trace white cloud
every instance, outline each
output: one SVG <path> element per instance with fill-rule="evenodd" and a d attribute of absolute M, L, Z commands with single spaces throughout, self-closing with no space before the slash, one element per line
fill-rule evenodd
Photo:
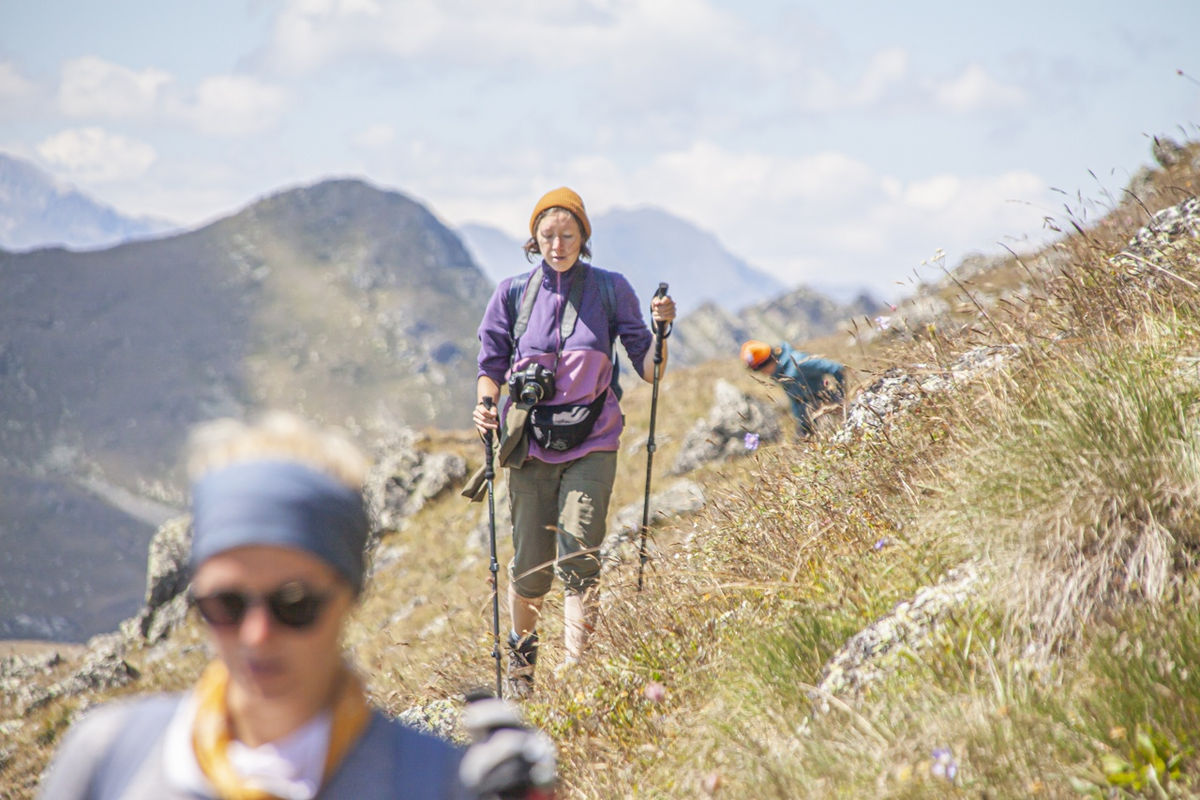
<path fill-rule="evenodd" d="M 35 88 L 33 83 L 22 75 L 18 69 L 11 61 L 0 61 L 0 98 L 9 99 L 19 99 L 27 97 L 33 93 Z"/>
<path fill-rule="evenodd" d="M 148 144 L 108 132 L 98 127 L 88 127 L 63 131 L 47 138 L 37 145 L 38 152 L 58 173 L 72 180 L 95 183 L 129 179 L 141 176 L 157 159 L 157 152 Z"/>
<path fill-rule="evenodd" d="M 179 86 L 171 74 L 161 69 L 150 68 L 139 71 L 94 57 L 85 57 L 65 62 L 57 95 L 60 110 L 65 116 L 125 119 L 132 118 L 170 120 L 184 123 L 203 133 L 221 136 L 236 136 L 260 132 L 274 125 L 287 106 L 287 96 L 283 89 L 249 76 L 226 74 L 207 77 L 190 90 Z"/>
<path fill-rule="evenodd" d="M 717 11 L 704 0 L 572 0 L 550 4 L 536 0 L 407 0 L 403 3 L 380 3 L 369 0 L 289 0 L 276 16 L 270 40 L 261 55 L 268 65 L 288 73 L 308 73 L 346 55 L 382 55 L 400 58 L 428 57 L 442 63 L 469 64 L 504 62 L 565 68 L 596 63 L 596 53 L 603 53 L 604 69 L 621 68 L 632 59 L 640 64 L 649 56 L 667 65 L 670 54 L 679 54 L 681 44 L 709 58 L 727 48 L 735 18 Z"/>
<path fill-rule="evenodd" d="M 373 150 L 391 146 L 396 140 L 396 128 L 388 123 L 377 123 L 369 126 L 353 137 L 353 144 L 362 149 Z"/>
<path fill-rule="evenodd" d="M 902 48 L 887 48 L 873 55 L 857 85 L 848 92 L 848 104 L 857 107 L 870 106 L 883 101 L 891 90 L 900 85 L 909 77 L 909 53 Z"/>
<path fill-rule="evenodd" d="M 65 115 L 78 117 L 85 116 L 117 118 L 148 115 L 157 108 L 162 91 L 171 83 L 170 73 L 154 68 L 137 71 L 94 57 L 84 57 L 68 61 L 63 65 L 58 95 L 60 109 Z"/>
<path fill-rule="evenodd" d="M 902 197 L 905 204 L 913 208 L 929 211 L 943 210 L 956 199 L 961 190 L 961 181 L 953 175 L 940 175 L 911 182 L 903 191 Z"/>
<path fill-rule="evenodd" d="M 788 283 L 861 283 L 888 297 L 905 292 L 895 284 L 912 280 L 914 270 L 939 247 L 947 251 L 951 266 L 971 250 L 1000 250 L 997 242 L 1041 235 L 1042 218 L 1053 202 L 1044 180 L 1031 172 L 1015 171 L 979 176 L 939 173 L 903 180 L 845 152 L 831 150 L 809 155 L 768 154 L 701 141 L 654 157 L 634 168 L 608 155 L 592 153 L 550 166 L 531 148 L 515 148 L 506 155 L 512 168 L 497 175 L 447 146 L 431 140 L 407 153 L 395 148 L 387 153 L 404 191 L 434 200 L 435 210 L 452 224 L 483 220 L 519 237 L 526 228 L 530 204 L 549 187 L 566 184 L 580 191 L 594 216 L 616 207 L 649 205 L 663 208 L 715 234 L 730 251 Z"/>
<path fill-rule="evenodd" d="M 909 279 L 919 262 L 940 246 L 955 259 L 974 249 L 999 248 L 994 243 L 1041 233 L 1042 218 L 1051 201 L 1045 181 L 1029 171 L 1016 171 L 977 177 L 939 173 L 904 182 L 844 153 L 831 151 L 807 156 L 770 155 L 723 148 L 711 143 L 698 143 L 684 150 L 663 154 L 642 168 L 630 171 L 602 157 L 579 158 L 553 180 L 575 186 L 598 213 L 618 205 L 647 204 L 663 207 L 715 233 L 731 251 L 789 283 L 862 281 L 883 295 L 896 292 L 895 283 Z M 494 218 L 519 221 L 520 201 L 498 211 Z"/>
<path fill-rule="evenodd" d="M 219 75 L 203 80 L 189 98 L 171 103 L 172 114 L 190 123 L 203 133 L 221 136 L 236 136 L 260 132 L 269 128 L 277 122 L 287 105 L 287 93 L 282 89 L 249 76 L 233 75 Z"/>
<path fill-rule="evenodd" d="M 951 80 L 936 87 L 934 93 L 936 101 L 944 108 L 958 112 L 966 112 L 986 108 L 1003 108 L 1020 106 L 1027 99 L 1024 91 L 1017 87 L 1006 85 L 995 79 L 980 64 L 972 63 L 967 66 L 960 75 Z"/>

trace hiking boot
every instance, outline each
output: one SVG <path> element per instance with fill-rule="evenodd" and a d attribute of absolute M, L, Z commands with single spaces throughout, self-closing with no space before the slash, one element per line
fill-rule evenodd
<path fill-rule="evenodd" d="M 509 660 L 507 679 L 509 694 L 517 698 L 529 697 L 533 689 L 535 664 L 537 659 L 538 636 L 535 632 L 519 638 L 515 632 L 511 632 L 508 640 Z"/>

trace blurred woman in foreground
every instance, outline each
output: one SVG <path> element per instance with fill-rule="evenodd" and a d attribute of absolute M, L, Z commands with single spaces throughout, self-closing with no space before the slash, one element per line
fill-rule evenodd
<path fill-rule="evenodd" d="M 223 798 L 308 800 L 312 798 L 447 798 L 464 796 L 458 779 L 459 751 L 451 744 L 398 723 L 369 706 L 362 683 L 343 655 L 340 639 L 363 587 L 368 524 L 361 493 L 367 462 L 348 440 L 312 429 L 292 416 L 277 414 L 252 427 L 228 419 L 200 429 L 193 438 L 190 471 L 193 477 L 192 601 L 204 623 L 216 656 L 189 692 L 113 703 L 91 712 L 69 732 L 50 769 L 40 795 L 47 800 L 66 798 Z"/>

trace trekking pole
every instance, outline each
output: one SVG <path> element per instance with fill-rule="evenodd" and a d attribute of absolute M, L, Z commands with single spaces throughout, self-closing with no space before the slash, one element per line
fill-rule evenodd
<path fill-rule="evenodd" d="M 655 321 L 655 343 L 652 398 L 647 446 L 647 466 L 645 494 L 639 549 L 639 566 L 637 591 L 642 592 L 644 567 L 648 559 L 646 552 L 646 539 L 649 520 L 649 511 L 652 461 L 656 446 L 654 437 L 659 383 L 663 353 L 663 342 L 669 335 L 668 323 Z M 662 297 L 667 295 L 669 285 L 662 281 L 653 297 Z"/>
<path fill-rule="evenodd" d="M 502 676 L 499 627 L 498 572 L 494 495 L 493 434 L 492 429 L 487 429 L 484 435 L 485 455 L 486 459 L 484 475 L 486 480 L 489 521 L 490 559 L 489 567 L 491 574 L 492 587 L 493 645 L 492 655 L 496 663 L 496 698 L 502 698 Z M 486 409 L 493 409 L 494 401 L 489 397 L 485 397 L 482 401 Z"/>

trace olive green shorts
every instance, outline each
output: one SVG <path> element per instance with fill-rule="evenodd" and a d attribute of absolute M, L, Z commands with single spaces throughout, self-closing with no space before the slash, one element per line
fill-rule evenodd
<path fill-rule="evenodd" d="M 615 476 L 617 453 L 613 451 L 595 451 L 569 462 L 554 465 L 530 458 L 520 469 L 508 469 L 508 488 L 513 524 L 514 557 L 509 566 L 509 580 L 518 595 L 530 599 L 540 598 L 549 591 L 555 574 L 562 580 L 568 594 L 580 594 L 597 584 L 601 565 L 599 550 L 605 536 L 608 507 Z"/>

